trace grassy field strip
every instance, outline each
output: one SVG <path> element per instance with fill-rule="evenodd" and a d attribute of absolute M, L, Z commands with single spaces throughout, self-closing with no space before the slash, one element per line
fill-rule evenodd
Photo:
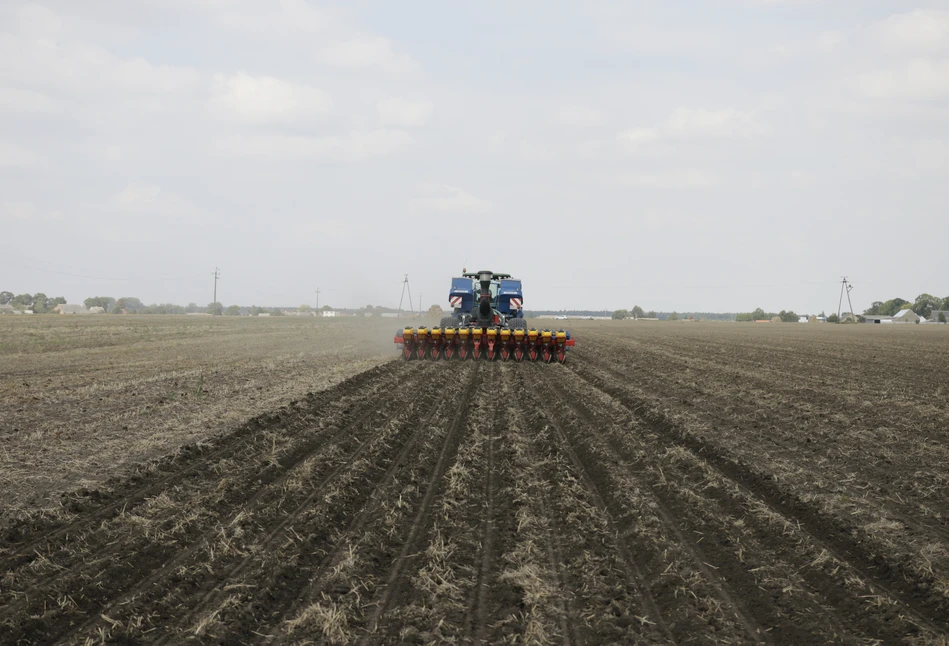
<path fill-rule="evenodd" d="M 615 377 L 591 377 L 588 370 L 577 370 L 576 374 L 621 403 L 637 416 L 647 421 L 656 434 L 667 447 L 685 449 L 717 479 L 728 482 L 732 488 L 741 492 L 744 497 L 765 508 L 768 514 L 781 523 L 785 534 L 798 534 L 810 545 L 811 563 L 816 566 L 824 564 L 830 559 L 836 562 L 834 579 L 849 589 L 849 593 L 861 598 L 868 615 L 880 611 L 881 605 L 899 604 L 902 612 L 911 623 L 935 635 L 945 633 L 946 615 L 930 605 L 920 602 L 912 590 L 910 582 L 899 577 L 874 573 L 879 555 L 870 555 L 847 535 L 841 533 L 807 506 L 795 502 L 770 480 L 755 474 L 747 468 L 720 454 L 718 449 L 700 440 L 669 421 L 655 404 L 637 398 L 616 385 Z M 846 567 L 850 574 L 838 572 Z M 610 374 L 602 369 L 601 373 Z"/>

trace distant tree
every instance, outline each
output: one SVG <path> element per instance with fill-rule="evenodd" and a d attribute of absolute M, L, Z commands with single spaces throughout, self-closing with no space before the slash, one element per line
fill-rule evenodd
<path fill-rule="evenodd" d="M 185 312 L 190 314 L 191 313 L 195 313 L 199 311 L 199 308 L 197 304 L 193 302 L 190 302 L 185 308 Z"/>
<path fill-rule="evenodd" d="M 85 299 L 83 302 L 86 308 L 98 307 L 102 307 L 106 313 L 111 312 L 115 305 L 117 299 L 110 297 L 95 296 Z"/>
<path fill-rule="evenodd" d="M 629 316 L 633 318 L 645 318 L 646 316 L 644 311 L 639 305 L 635 305 L 629 312 Z"/>
<path fill-rule="evenodd" d="M 225 311 L 225 315 L 230 316 L 240 316 L 240 306 L 236 305 L 232 305 L 227 307 Z"/>
<path fill-rule="evenodd" d="M 185 313 L 185 308 L 182 306 L 174 304 L 165 303 L 163 304 L 155 304 L 149 305 L 142 309 L 140 313 L 147 314 L 175 314 L 180 315 Z"/>
<path fill-rule="evenodd" d="M 768 314 L 764 312 L 762 308 L 758 307 L 751 314 L 753 320 L 758 320 L 769 319 L 771 318 Z"/>
<path fill-rule="evenodd" d="M 51 312 L 57 305 L 66 304 L 67 302 L 65 298 L 60 296 L 48 300 L 48 307 Z"/>
<path fill-rule="evenodd" d="M 305 304 L 301 304 L 298 308 L 298 312 L 303 313 L 308 313 L 312 311 L 312 307 L 308 304 L 304 303 Z"/>
<path fill-rule="evenodd" d="M 645 318 L 657 318 L 659 314 L 655 311 L 650 311 L 646 313 Z"/>
<path fill-rule="evenodd" d="M 31 309 L 34 301 L 33 295 L 26 293 L 15 296 L 12 300 L 10 304 L 16 308 L 22 310 Z"/>
<path fill-rule="evenodd" d="M 868 315 L 873 316 L 880 315 L 880 309 L 883 307 L 884 303 L 880 301 L 874 301 L 869 308 L 864 311 L 864 315 Z"/>
<path fill-rule="evenodd" d="M 48 297 L 43 293 L 36 293 L 33 297 L 33 311 L 38 314 L 47 313 L 50 309 Z"/>
<path fill-rule="evenodd" d="M 941 323 L 946 323 L 947 321 L 946 316 L 944 311 L 940 311 L 938 317 L 938 321 Z"/>
<path fill-rule="evenodd" d="M 779 317 L 782 322 L 797 322 L 799 319 L 798 315 L 792 311 L 783 311 L 783 310 L 779 313 Z"/>
<path fill-rule="evenodd" d="M 223 305 L 219 302 L 212 302 L 207 307 L 207 311 L 213 316 L 221 316 L 224 311 Z"/>
<path fill-rule="evenodd" d="M 892 316 L 898 313 L 902 309 L 904 304 L 909 304 L 909 302 L 900 298 L 894 298 L 882 303 L 877 314 L 884 316 Z"/>
<path fill-rule="evenodd" d="M 333 309 L 332 307 L 327 304 L 321 308 L 321 310 L 326 311 L 332 311 Z"/>
<path fill-rule="evenodd" d="M 0 304 L 9 304 L 13 300 L 14 296 L 13 292 L 6 291 L 2 291 L 0 294 Z"/>
<path fill-rule="evenodd" d="M 614 311 L 612 315 L 612 319 L 617 320 L 623 320 L 627 318 L 629 314 L 628 310 L 624 309 L 619 309 Z"/>
<path fill-rule="evenodd" d="M 915 313 L 922 317 L 929 319 L 934 310 L 939 310 L 942 303 L 942 299 L 933 296 L 929 294 L 923 293 L 916 298 L 912 308 Z"/>
<path fill-rule="evenodd" d="M 949 310 L 949 296 L 948 296 L 944 298 L 940 307 L 941 310 Z"/>
<path fill-rule="evenodd" d="M 140 310 L 144 309 L 144 305 L 140 299 L 135 297 L 125 297 L 118 299 L 124 303 L 122 308 L 131 313 L 135 312 L 139 312 Z"/>
<path fill-rule="evenodd" d="M 285 315 L 282 309 L 278 308 L 271 308 L 270 312 L 272 316 L 283 316 Z"/>
<path fill-rule="evenodd" d="M 736 322 L 753 322 L 754 318 L 752 313 L 737 313 L 736 316 Z"/>
<path fill-rule="evenodd" d="M 833 313 L 827 317 L 827 322 L 830 323 L 839 323 L 839 318 L 837 314 Z"/>
<path fill-rule="evenodd" d="M 433 304 L 428 311 L 428 315 L 434 317 L 441 317 L 444 312 L 442 308 L 437 304 Z"/>
<path fill-rule="evenodd" d="M 669 315 L 668 320 L 671 321 L 678 321 L 679 319 L 678 313 L 674 311 Z"/>

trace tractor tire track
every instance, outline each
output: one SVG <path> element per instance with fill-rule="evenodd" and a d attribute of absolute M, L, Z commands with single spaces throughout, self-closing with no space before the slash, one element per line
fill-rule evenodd
<path fill-rule="evenodd" d="M 485 473 L 483 489 L 484 507 L 480 538 L 481 552 L 474 587 L 469 593 L 469 600 L 463 622 L 466 639 L 472 643 L 481 644 L 486 643 L 489 616 L 488 597 L 494 578 L 495 546 L 495 512 L 497 467 L 495 453 L 497 440 L 501 432 L 500 422 L 505 390 L 499 397 L 499 401 L 494 407 L 487 443 Z"/>
<path fill-rule="evenodd" d="M 301 463 L 349 438 L 352 431 L 381 410 L 387 403 L 381 399 L 376 405 L 363 409 L 354 420 L 344 424 L 335 434 L 328 438 L 322 433 L 316 433 L 312 439 L 302 442 L 276 463 L 270 463 L 247 480 L 255 485 L 241 488 L 241 496 L 227 500 L 227 505 L 235 510 L 222 522 L 226 526 L 238 515 L 254 508 L 265 495 L 282 486 L 293 473 L 294 469 Z M 71 566 L 60 569 L 54 576 L 46 578 L 17 593 L 20 597 L 0 610 L 0 620 L 22 610 L 45 589 L 55 589 L 60 582 L 75 579 L 93 564 L 107 560 L 108 554 L 115 551 L 115 543 L 124 537 L 109 537 L 102 546 L 91 553 L 85 552 L 77 556 L 78 560 Z M 189 537 L 190 547 L 180 551 L 163 565 L 141 580 L 136 578 L 146 573 L 137 569 L 123 578 L 122 585 L 132 585 L 129 590 L 97 614 L 107 614 L 108 609 L 126 602 L 173 568 L 186 561 L 208 542 L 218 525 L 210 527 L 204 534 Z M 349 463 L 355 461 L 368 442 L 368 438 L 357 450 Z M 158 563 L 163 560 L 164 549 L 153 557 Z M 405 403 L 395 414 L 399 413 L 409 404 Z M 248 499 L 241 497 L 253 492 Z M 148 544 L 143 548 L 148 552 Z"/>
<path fill-rule="evenodd" d="M 207 442 L 216 448 L 205 454 L 200 443 L 184 447 L 186 463 L 178 465 L 174 463 L 181 457 L 177 455 L 159 461 L 158 469 L 167 468 L 172 471 L 152 481 L 148 474 L 134 474 L 125 482 L 135 485 L 138 480 L 145 479 L 145 483 L 128 490 L 119 489 L 118 495 L 97 491 L 91 493 L 86 501 L 71 503 L 80 518 L 65 524 L 54 524 L 43 527 L 30 527 L 28 523 L 20 523 L 4 529 L 0 552 L 13 552 L 0 559 L 0 571 L 11 571 L 30 561 L 60 539 L 65 539 L 125 511 L 133 508 L 146 499 L 168 489 L 216 463 L 240 452 L 258 432 L 287 424 L 280 412 L 257 416 L 233 432 L 213 439 Z M 397 362 L 390 362 L 376 368 L 371 369 L 326 390 L 312 395 L 318 403 L 308 405 L 308 411 L 317 412 L 340 401 L 340 397 L 367 384 L 383 386 L 375 382 L 382 379 L 395 381 L 404 378 Z"/>
<path fill-rule="evenodd" d="M 108 623 L 100 617 L 106 613 L 100 611 L 103 604 L 110 609 L 126 604 L 140 595 L 152 585 L 195 556 L 224 525 L 217 521 L 201 533 L 189 537 L 182 552 L 161 546 L 149 560 L 141 561 L 144 554 L 131 542 L 123 543 L 121 538 L 104 537 L 106 547 L 99 552 L 100 557 L 108 552 L 121 554 L 123 550 L 134 551 L 139 566 L 129 571 L 127 559 L 113 557 L 114 567 L 122 568 L 122 574 L 105 577 L 109 584 L 107 595 L 118 596 L 111 601 L 99 594 L 82 594 L 83 609 L 94 617 L 83 625 L 81 629 L 90 629 L 97 624 Z M 348 423 L 344 423 L 334 436 L 335 441 L 326 442 L 322 434 L 317 433 L 312 440 L 303 443 L 303 449 L 291 452 L 283 464 L 274 469 L 266 469 L 255 477 L 248 474 L 238 484 L 243 484 L 243 495 L 229 502 L 231 511 L 225 511 L 225 524 L 257 506 L 266 495 L 271 495 L 293 475 L 295 468 L 315 454 L 332 449 L 337 443 L 351 439 L 352 431 L 389 405 L 384 393 L 373 389 L 370 396 L 376 398 L 372 406 L 356 409 L 358 416 Z M 53 639 L 60 635 L 62 630 L 74 630 L 76 625 L 58 623 L 47 613 L 41 625 L 47 639 Z M 34 586 L 34 592 L 43 587 L 53 590 L 59 580 L 71 580 L 64 576 L 71 573 L 74 581 L 88 559 L 83 559 L 78 566 L 60 576 Z M 10 636 L 21 633 L 25 630 L 36 633 L 37 625 L 32 621 L 14 630 L 11 625 Z M 100 581 L 111 565 L 107 565 L 104 571 L 92 570 L 87 578 Z M 13 604 L 9 610 L 5 609 L 4 616 L 9 618 L 21 604 Z M 42 598 L 35 598 L 30 605 L 45 604 Z M 98 568 L 97 562 L 91 562 L 88 567 Z M 23 603 L 30 603 L 30 597 L 24 597 Z M 145 562 L 155 565 L 142 567 Z M 387 419 L 391 419 L 393 414 L 388 412 Z M 345 464 L 353 464 L 355 457 Z M 370 441 L 374 435 L 370 435 L 366 442 Z M 258 477 L 264 472 L 267 477 Z"/>
<path fill-rule="evenodd" d="M 393 461 L 381 479 L 375 483 L 368 497 L 351 520 L 333 539 L 332 546 L 318 564 L 301 579 L 301 593 L 290 603 L 284 605 L 275 612 L 271 611 L 266 622 L 270 627 L 266 643 L 285 640 L 286 636 L 281 634 L 287 616 L 302 614 L 305 607 L 325 597 L 328 585 L 327 575 L 336 569 L 350 556 L 351 542 L 361 536 L 378 511 L 378 505 L 383 502 L 386 490 L 394 481 L 399 471 L 411 463 L 410 454 L 421 440 L 427 426 L 436 419 L 451 405 L 455 404 L 454 395 L 441 392 L 438 397 L 438 405 L 416 424 L 417 430 Z M 456 403 L 462 410 L 466 408 L 478 378 L 478 367 L 475 363 L 469 369 L 471 374 L 467 383 L 461 391 L 461 400 Z"/>
<path fill-rule="evenodd" d="M 920 600 L 911 577 L 903 576 L 897 568 L 886 568 L 882 574 L 874 570 L 882 564 L 879 556 L 867 553 L 857 541 L 805 503 L 795 499 L 772 482 L 764 479 L 749 468 L 724 456 L 714 447 L 699 438 L 684 431 L 644 401 L 611 384 L 612 380 L 620 380 L 621 375 L 614 373 L 608 368 L 597 365 L 591 367 L 612 376 L 610 380 L 590 374 L 590 363 L 576 361 L 567 368 L 583 380 L 612 397 L 649 425 L 661 440 L 669 445 L 684 448 L 698 456 L 723 478 L 731 482 L 747 496 L 760 502 L 777 515 L 790 520 L 806 535 L 811 542 L 844 564 L 870 585 L 901 603 L 914 624 L 937 635 L 949 632 L 949 601 L 935 604 Z"/>
<path fill-rule="evenodd" d="M 371 638 L 378 630 L 380 621 L 400 589 L 400 575 L 412 556 L 430 523 L 432 505 L 436 495 L 440 489 L 448 466 L 448 462 L 454 455 L 458 447 L 458 431 L 466 421 L 471 398 L 478 385 L 479 372 L 476 365 L 446 436 L 432 474 L 426 486 L 426 490 L 418 512 L 411 524 L 403 547 L 391 566 L 383 589 L 376 602 L 377 606 L 369 619 L 368 634 L 359 642 L 364 645 L 371 642 Z"/>
<path fill-rule="evenodd" d="M 347 462 L 338 466 L 296 507 L 284 515 L 282 520 L 258 543 L 255 551 L 234 565 L 218 578 L 219 581 L 237 581 L 256 563 L 257 554 L 265 554 L 275 550 L 281 543 L 294 540 L 291 534 L 292 525 L 306 512 L 310 511 L 316 501 L 324 497 L 330 488 L 348 468 L 360 461 L 372 441 L 378 437 L 374 434 L 365 440 Z M 166 632 L 164 636 L 157 640 L 157 644 L 172 643 L 185 633 L 185 627 L 222 600 L 226 592 L 225 586 L 211 585 L 209 591 L 194 604 L 177 623 L 177 628 Z M 370 490 L 370 499 L 392 475 L 414 446 L 418 437 L 418 430 L 410 431 L 398 458 L 384 474 L 382 483 L 376 483 Z M 443 405 L 429 388 L 421 401 L 423 410 L 427 408 L 429 412 L 421 415 L 423 419 L 434 417 L 441 410 Z M 296 582 L 300 585 L 304 580 L 300 575 L 306 571 L 304 559 L 294 563 L 293 570 L 282 583 L 286 584 Z M 410 399 L 398 406 L 388 419 L 394 419 L 414 401 Z M 433 374 L 429 371 L 428 376 L 433 379 Z M 253 601 L 248 602 L 252 607 Z"/>
<path fill-rule="evenodd" d="M 377 436 L 372 434 L 357 445 L 355 451 L 315 485 L 312 492 L 272 530 L 260 548 L 265 552 L 274 546 L 282 536 L 282 532 L 328 490 L 343 473 L 352 468 L 366 453 Z M 126 604 L 151 586 L 159 581 L 175 568 L 191 559 L 210 542 L 213 535 L 219 528 L 213 527 L 191 546 L 153 572 L 149 576 L 101 611 L 100 615 L 108 616 L 112 609 Z M 227 526 L 234 522 L 238 515 L 250 512 L 266 494 L 283 485 L 292 474 L 292 469 L 300 463 L 315 456 L 315 450 L 294 462 L 282 477 L 260 489 L 234 513 L 220 522 L 219 526 Z M 352 423 L 341 428 L 334 437 L 322 445 L 320 449 L 329 448 L 348 436 L 371 416 L 385 406 L 387 402 L 380 402 L 378 406 L 369 409 Z M 213 604 L 224 593 L 224 587 L 219 587 L 210 591 L 181 621 L 186 623 L 205 608 Z M 239 577 L 251 564 L 251 555 L 226 571 L 222 578 L 231 579 Z M 403 413 L 408 406 L 407 402 L 390 413 L 388 419 L 396 417 Z M 100 621 L 97 617 L 79 629 L 80 633 L 90 629 Z"/>
<path fill-rule="evenodd" d="M 728 582 L 708 566 L 708 556 L 680 530 L 680 524 L 654 489 L 646 485 L 653 497 L 655 508 L 665 525 L 673 534 L 679 547 L 688 553 L 694 567 L 702 574 L 726 607 L 730 608 L 747 637 L 754 643 L 767 643 L 767 632 L 750 614 L 737 597 L 728 590 Z M 608 503 L 587 465 L 595 463 L 595 458 L 588 457 L 581 459 L 574 444 L 554 413 L 540 401 L 547 413 L 547 419 L 556 430 L 571 461 L 600 508 L 608 515 L 614 518 L 618 515 L 616 505 Z M 559 402 L 568 407 L 585 423 L 584 431 L 590 433 L 616 460 L 627 471 L 635 475 L 635 471 L 617 451 L 614 442 L 608 441 L 598 429 L 602 425 L 600 421 L 559 384 L 545 378 L 544 383 L 557 393 Z M 624 557 L 636 570 L 638 580 L 643 581 L 642 574 L 631 556 L 635 549 L 620 542 L 619 547 Z M 651 611 L 660 613 L 654 597 L 648 595 Z M 627 533 L 616 526 L 613 519 L 614 532 L 620 537 Z M 664 629 L 671 640 L 672 636 L 663 622 Z"/>

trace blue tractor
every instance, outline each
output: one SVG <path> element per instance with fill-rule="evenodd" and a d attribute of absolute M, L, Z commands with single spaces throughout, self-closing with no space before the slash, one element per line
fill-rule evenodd
<path fill-rule="evenodd" d="M 493 271 L 478 271 L 453 278 L 449 295 L 452 313 L 442 318 L 438 327 L 407 327 L 397 332 L 395 339 L 405 359 L 465 359 L 508 360 L 553 361 L 564 362 L 567 350 L 576 344 L 568 331 L 529 328 L 523 314 L 523 295 L 520 280 Z"/>

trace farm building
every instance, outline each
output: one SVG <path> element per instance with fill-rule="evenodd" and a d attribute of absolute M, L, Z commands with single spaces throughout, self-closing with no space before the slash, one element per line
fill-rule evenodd
<path fill-rule="evenodd" d="M 911 310 L 907 309 L 900 312 L 894 316 L 872 315 L 865 315 L 865 319 L 867 323 L 876 324 L 895 324 L 916 323 L 924 320 Z"/>
<path fill-rule="evenodd" d="M 82 304 L 59 304 L 52 311 L 61 314 L 88 314 L 89 310 Z"/>
<path fill-rule="evenodd" d="M 89 313 L 92 314 L 103 314 L 105 313 L 105 309 L 103 307 L 99 306 L 94 306 L 90 308 L 89 309 Z"/>
<path fill-rule="evenodd" d="M 918 323 L 923 319 L 911 310 L 907 309 L 908 310 L 903 310 L 893 317 L 893 323 Z"/>
<path fill-rule="evenodd" d="M 945 320 L 945 321 L 949 322 L 949 310 L 933 310 L 930 317 L 930 322 L 940 322 L 940 314 L 942 314 Z"/>
<path fill-rule="evenodd" d="M 334 317 L 338 316 L 336 311 L 328 310 L 324 310 L 322 311 L 321 312 L 321 316 L 326 317 Z"/>
<path fill-rule="evenodd" d="M 15 311 L 12 305 L 8 304 L 0 304 L 0 314 L 11 314 Z"/>

